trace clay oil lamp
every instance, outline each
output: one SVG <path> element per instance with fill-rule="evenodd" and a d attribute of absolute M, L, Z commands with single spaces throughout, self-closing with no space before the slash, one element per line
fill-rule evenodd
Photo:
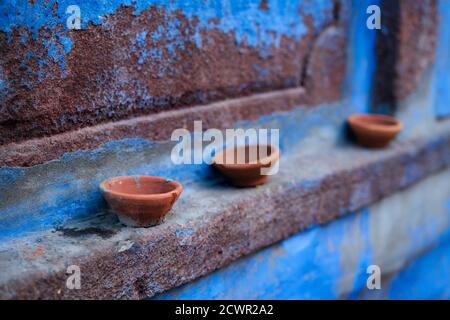
<path fill-rule="evenodd" d="M 357 114 L 349 117 L 347 121 L 351 130 L 354 134 L 358 143 L 363 146 L 370 148 L 385 148 L 398 134 L 402 130 L 403 126 L 400 121 L 391 116 L 374 114 Z"/>
<path fill-rule="evenodd" d="M 217 153 L 213 159 L 213 166 L 221 172 L 229 181 L 233 185 L 239 187 L 254 187 L 266 183 L 268 179 L 267 171 L 268 171 L 276 164 L 279 159 L 280 155 L 279 149 L 271 145 L 246 145 L 248 146 L 230 147 L 225 149 Z"/>
<path fill-rule="evenodd" d="M 100 189 L 103 196 L 111 208 L 117 215 L 120 221 L 126 225 L 136 227 L 147 227 L 156 225 L 162 223 L 164 218 L 180 195 L 182 191 L 182 185 L 178 182 L 167 180 L 161 177 L 151 176 L 126 176 L 122 177 L 115 177 L 105 181 L 100 184 Z"/>

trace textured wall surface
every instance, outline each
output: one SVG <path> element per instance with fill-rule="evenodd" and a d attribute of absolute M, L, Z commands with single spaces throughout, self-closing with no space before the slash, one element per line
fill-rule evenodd
<path fill-rule="evenodd" d="M 192 1 L 140 0 L 135 2 L 124 0 L 101 2 L 79 0 L 82 23 L 82 30 L 68 30 L 66 9 L 74 1 L 2 1 L 0 8 L 0 144 L 53 134 L 108 121 L 263 91 L 271 89 L 305 86 L 309 89 L 308 104 L 336 101 L 340 96 L 340 88 L 345 68 L 346 28 L 348 19 L 341 1 L 326 0 L 312 1 L 237 0 L 233 1 Z"/>
<path fill-rule="evenodd" d="M 438 40 L 436 52 L 435 73 L 433 87 L 435 91 L 434 95 L 435 99 L 434 103 L 437 116 L 442 118 L 450 116 L 450 104 L 448 103 L 450 100 L 450 77 L 448 76 L 450 68 L 450 1 L 441 0 L 439 3 L 439 19 Z"/>
<path fill-rule="evenodd" d="M 81 30 L 67 30 L 67 7 L 72 1 L 1 1 L 0 9 L 0 242 L 0 297 L 97 298 L 145 298 L 199 278 L 278 241 L 285 241 L 189 286 L 169 293 L 166 297 L 371 297 L 374 293 L 361 291 L 366 263 L 377 261 L 383 264 L 388 288 L 380 296 L 399 297 L 407 287 L 403 279 L 414 280 L 413 270 L 403 276 L 399 270 L 439 241 L 448 232 L 448 167 L 450 162 L 449 91 L 449 8 L 447 0 L 408 1 L 358 0 L 325 0 L 177 1 L 153 0 L 79 1 L 82 21 Z M 206 128 L 279 128 L 282 157 L 280 172 L 261 188 L 236 191 L 206 165 L 178 166 L 170 162 L 171 131 L 182 127 L 192 130 L 194 120 L 202 120 Z M 138 229 L 123 227 L 106 207 L 97 187 L 100 181 L 113 176 L 130 174 L 160 175 L 183 182 L 184 192 L 164 224 L 154 228 Z M 355 112 L 368 112 L 371 108 L 393 113 L 404 123 L 404 131 L 387 150 L 366 150 L 352 145 L 346 133 L 346 117 Z M 83 291 L 68 291 L 65 287 L 67 265 L 79 263 L 85 272 Z M 368 4 L 381 5 L 383 30 L 369 30 L 366 26 Z M 439 248 L 409 267 L 415 271 L 433 264 L 429 257 L 446 257 Z M 255 285 L 252 275 L 244 274 L 245 266 L 252 267 L 256 275 L 268 274 L 268 282 Z M 231 281 L 235 272 L 243 280 L 239 287 Z M 428 280 L 431 290 L 447 294 Z M 310 275 L 295 282 L 300 272 Z M 420 278 L 416 279 L 419 291 L 424 289 Z M 244 289 L 253 285 L 258 289 L 251 293 Z"/>

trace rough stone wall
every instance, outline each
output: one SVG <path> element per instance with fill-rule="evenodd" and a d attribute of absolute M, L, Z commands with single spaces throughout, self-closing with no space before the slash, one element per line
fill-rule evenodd
<path fill-rule="evenodd" d="M 109 1 L 101 8 L 96 6 L 95 2 L 80 0 L 82 30 L 68 30 L 66 25 L 68 1 L 36 1 L 18 3 L 6 0 L 0 8 L 1 23 L 0 30 L 0 145 L 51 135 L 105 122 L 259 92 L 277 89 L 304 86 L 309 90 L 307 105 L 338 101 L 345 67 L 345 58 L 347 17 L 343 14 L 345 1 L 273 1 L 269 0 L 191 1 L 144 0 L 133 2 L 126 0 Z"/>

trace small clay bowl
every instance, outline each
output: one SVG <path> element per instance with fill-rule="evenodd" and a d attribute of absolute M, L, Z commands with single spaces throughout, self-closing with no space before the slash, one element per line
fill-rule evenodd
<path fill-rule="evenodd" d="M 400 121 L 391 116 L 374 114 L 357 114 L 349 117 L 347 121 L 353 133 L 355 134 L 357 142 L 361 145 L 370 148 L 385 148 L 398 134 L 402 130 L 403 126 Z"/>
<path fill-rule="evenodd" d="M 213 159 L 213 166 L 221 172 L 229 181 L 233 185 L 239 187 L 254 187 L 266 183 L 268 179 L 268 175 L 261 174 L 262 169 L 268 170 L 279 160 L 280 154 L 279 148 L 269 145 L 252 145 L 248 146 L 244 146 L 231 148 L 227 148 L 217 153 Z M 267 156 L 261 158 L 259 154 L 260 148 L 265 148 Z M 238 162 L 238 154 L 245 156 L 245 160 L 243 157 Z M 234 153 L 234 159 L 231 158 Z"/>
<path fill-rule="evenodd" d="M 148 227 L 160 224 L 182 192 L 182 185 L 178 182 L 167 180 L 161 177 L 149 176 L 126 176 L 122 177 L 115 177 L 105 181 L 100 184 L 100 190 L 111 208 L 117 215 L 120 221 L 126 225 L 136 227 Z"/>

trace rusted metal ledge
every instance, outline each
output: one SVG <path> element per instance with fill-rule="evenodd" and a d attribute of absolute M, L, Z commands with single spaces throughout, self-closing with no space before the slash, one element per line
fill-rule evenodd
<path fill-rule="evenodd" d="M 280 171 L 267 185 L 254 189 L 237 189 L 220 185 L 210 186 L 196 185 L 180 199 L 163 225 L 146 229 L 125 228 L 119 225 L 112 214 L 107 213 L 91 221 L 84 221 L 58 230 L 48 231 L 9 241 L 0 245 L 0 298 L 48 298 L 52 299 L 101 298 L 140 298 L 149 297 L 193 280 L 225 266 L 235 260 L 297 233 L 313 225 L 328 223 L 341 216 L 351 213 L 393 193 L 412 185 L 428 175 L 436 173 L 450 165 L 450 129 L 442 122 L 428 136 L 396 143 L 386 150 L 372 151 L 350 146 L 337 146 L 319 154 L 301 154 L 300 150 L 281 159 Z M 81 290 L 70 290 L 66 288 L 66 268 L 74 264 L 81 268 Z"/>

